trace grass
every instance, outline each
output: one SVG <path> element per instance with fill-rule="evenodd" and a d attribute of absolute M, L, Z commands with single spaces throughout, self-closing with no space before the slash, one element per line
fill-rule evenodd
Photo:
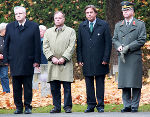
<path fill-rule="evenodd" d="M 123 105 L 108 104 L 106 104 L 105 107 L 105 112 L 120 112 L 120 111 L 123 107 Z M 34 113 L 49 113 L 49 112 L 53 107 L 51 104 L 50 106 L 35 108 L 33 108 L 32 111 Z M 73 105 L 72 111 L 75 112 L 84 112 L 84 111 L 87 107 L 87 105 Z M 146 105 L 144 105 L 139 107 L 139 112 L 150 112 L 150 104 Z M 13 113 L 15 110 L 14 109 L 10 110 L 4 109 L 0 109 L 0 114 L 13 114 Z M 63 108 L 62 107 L 62 112 L 64 112 Z M 97 111 L 96 108 L 95 111 Z"/>

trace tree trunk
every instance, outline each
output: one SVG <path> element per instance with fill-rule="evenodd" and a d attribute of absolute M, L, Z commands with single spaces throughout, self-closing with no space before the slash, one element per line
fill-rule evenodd
<path fill-rule="evenodd" d="M 121 11 L 121 7 L 120 3 L 124 0 L 106 0 L 106 19 L 110 26 L 112 36 L 113 36 L 115 24 L 119 21 L 123 19 L 122 13 Z M 113 71 L 113 65 L 117 65 L 118 64 L 117 60 L 118 61 L 117 53 L 113 45 L 112 50 L 110 64 L 111 69 L 110 71 L 110 75 L 112 75 Z"/>

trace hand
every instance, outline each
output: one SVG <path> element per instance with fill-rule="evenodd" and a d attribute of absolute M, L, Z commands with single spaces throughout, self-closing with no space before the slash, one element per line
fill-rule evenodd
<path fill-rule="evenodd" d="M 1 53 L 0 55 L 0 59 L 3 59 L 3 55 Z"/>
<path fill-rule="evenodd" d="M 85 64 L 83 62 L 79 62 L 79 66 L 83 66 Z"/>
<path fill-rule="evenodd" d="M 123 48 L 122 46 L 119 46 L 117 50 L 120 52 L 124 49 Z"/>
<path fill-rule="evenodd" d="M 65 59 L 64 58 L 60 58 L 58 64 L 62 65 L 63 63 L 64 65 Z"/>
<path fill-rule="evenodd" d="M 34 67 L 39 67 L 39 64 L 38 63 L 34 63 L 33 66 Z"/>
<path fill-rule="evenodd" d="M 6 63 L 3 65 L 10 66 L 8 65 L 10 64 Z"/>
<path fill-rule="evenodd" d="M 59 61 L 56 57 L 52 57 L 52 59 L 51 59 L 54 64 L 58 65 Z"/>
<path fill-rule="evenodd" d="M 107 62 L 103 61 L 102 64 L 104 65 L 109 64 Z"/>
<path fill-rule="evenodd" d="M 124 46 L 122 52 L 124 54 L 126 54 L 128 52 L 129 48 L 128 44 L 127 46 Z"/>

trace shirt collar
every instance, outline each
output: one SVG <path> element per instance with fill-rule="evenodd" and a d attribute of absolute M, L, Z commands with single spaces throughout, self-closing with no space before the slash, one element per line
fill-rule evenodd
<path fill-rule="evenodd" d="M 89 21 L 89 26 L 90 28 L 90 23 L 93 23 L 93 28 L 96 22 L 96 19 L 92 22 Z"/>
<path fill-rule="evenodd" d="M 64 31 L 66 27 L 65 23 L 63 26 L 58 28 L 55 26 L 54 27 L 54 31 L 57 32 Z"/>
<path fill-rule="evenodd" d="M 128 23 L 129 21 L 129 25 L 130 25 L 133 19 L 133 17 L 128 21 L 125 19 L 126 23 L 127 26 L 127 21 Z"/>
<path fill-rule="evenodd" d="M 23 27 L 26 21 L 26 18 L 25 21 L 22 23 L 17 22 L 19 23 L 19 27 L 21 24 Z"/>

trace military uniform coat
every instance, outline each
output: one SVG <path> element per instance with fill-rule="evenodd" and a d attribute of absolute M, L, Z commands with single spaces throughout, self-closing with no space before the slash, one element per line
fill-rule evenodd
<path fill-rule="evenodd" d="M 118 62 L 119 67 L 118 82 L 118 88 L 141 88 L 142 86 L 142 63 L 141 48 L 144 44 L 146 40 L 146 31 L 144 22 L 138 20 L 134 18 L 133 19 L 129 27 L 126 26 L 125 20 L 118 22 L 115 26 L 114 34 L 113 38 L 113 42 L 115 46 L 116 50 L 119 46 L 123 45 L 124 46 L 128 45 L 129 46 L 129 50 L 125 56 L 125 63 L 124 63 L 120 60 L 120 56 L 119 55 Z"/>
<path fill-rule="evenodd" d="M 23 28 L 22 26 L 22 29 L 19 29 L 19 23 L 16 21 L 13 22 L 7 25 L 6 30 L 5 42 L 4 45 L 5 45 L 4 50 L 4 63 L 9 63 L 10 65 L 10 69 L 12 77 L 13 76 L 32 75 L 33 75 L 34 71 L 33 63 L 39 63 L 40 65 L 41 46 L 40 33 L 38 24 L 37 24 L 34 22 L 27 20 L 26 21 Z"/>
<path fill-rule="evenodd" d="M 66 59 L 66 63 L 63 65 L 56 65 L 51 62 L 53 61 L 48 61 L 48 82 L 55 80 L 71 82 L 73 82 L 73 68 L 72 57 L 75 46 L 76 35 L 75 30 L 71 28 L 64 25 L 60 31 L 57 31 L 55 26 L 51 28 L 50 28 L 46 31 L 44 35 L 43 46 L 43 51 L 45 55 L 48 60 L 53 56 L 54 56 L 59 59 L 62 57 Z"/>
<path fill-rule="evenodd" d="M 95 76 L 104 75 L 108 73 L 109 71 L 109 65 L 103 65 L 102 62 L 104 61 L 108 63 L 109 63 L 110 56 L 112 44 L 111 40 L 111 36 L 109 26 L 106 22 L 98 18 L 97 18 L 92 32 L 90 32 L 89 23 L 89 21 L 87 20 L 81 23 L 79 27 L 78 33 L 77 46 L 77 59 L 78 63 L 81 62 L 83 62 L 84 63 L 83 68 L 83 72 L 84 76 Z"/>

